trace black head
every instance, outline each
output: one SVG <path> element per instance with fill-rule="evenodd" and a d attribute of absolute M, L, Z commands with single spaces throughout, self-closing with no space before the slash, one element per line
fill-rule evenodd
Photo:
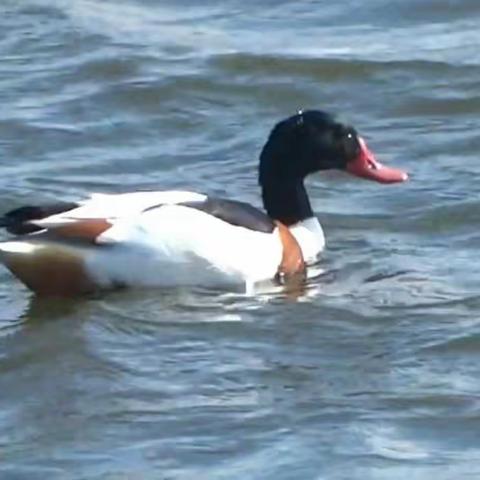
<path fill-rule="evenodd" d="M 384 166 L 378 162 L 364 141 L 353 127 L 340 122 L 332 115 L 322 111 L 312 110 L 299 113 L 280 122 L 274 127 L 260 155 L 259 178 L 265 207 L 270 216 L 283 221 L 288 225 L 313 215 L 307 195 L 303 186 L 305 176 L 318 171 L 333 169 L 344 170 L 356 176 L 384 183 L 393 183 L 403 181 L 408 178 L 405 172 Z"/>
<path fill-rule="evenodd" d="M 322 170 L 335 169 L 345 170 L 348 163 L 359 155 L 360 147 L 359 138 L 354 128 L 337 121 L 333 115 L 320 111 L 312 110 L 299 113 L 278 123 L 273 129 L 260 155 L 259 180 L 262 185 L 267 181 L 297 178 L 302 179 L 309 174 Z"/>

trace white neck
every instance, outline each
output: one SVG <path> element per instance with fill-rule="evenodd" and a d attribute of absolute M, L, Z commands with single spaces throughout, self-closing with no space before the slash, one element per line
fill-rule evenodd
<path fill-rule="evenodd" d="M 323 250 L 325 246 L 325 239 L 322 227 L 316 217 L 310 217 L 290 226 L 289 229 L 296 239 L 300 246 L 306 263 L 311 263 L 317 260 L 319 255 Z"/>

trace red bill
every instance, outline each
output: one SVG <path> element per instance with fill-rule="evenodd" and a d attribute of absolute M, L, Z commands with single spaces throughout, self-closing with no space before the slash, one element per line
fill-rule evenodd
<path fill-rule="evenodd" d="M 360 152 L 356 158 L 347 164 L 346 170 L 350 173 L 356 176 L 382 183 L 394 183 L 406 181 L 409 178 L 407 173 L 399 169 L 389 167 L 382 164 L 376 160 L 374 155 L 368 148 L 365 141 L 359 136 Z"/>

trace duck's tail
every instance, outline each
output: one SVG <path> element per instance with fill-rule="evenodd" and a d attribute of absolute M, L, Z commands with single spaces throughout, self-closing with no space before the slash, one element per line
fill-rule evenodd
<path fill-rule="evenodd" d="M 35 224 L 34 221 L 46 218 L 50 216 L 69 211 L 79 206 L 78 204 L 71 202 L 60 202 L 54 204 L 39 206 L 33 205 L 23 206 L 12 210 L 0 217 L 0 228 L 4 228 L 10 233 L 17 235 L 22 235 L 36 232 L 43 229 Z"/>

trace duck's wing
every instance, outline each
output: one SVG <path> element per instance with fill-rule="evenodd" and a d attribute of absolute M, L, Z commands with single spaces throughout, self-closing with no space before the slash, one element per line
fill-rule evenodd
<path fill-rule="evenodd" d="M 213 197 L 209 197 L 201 201 L 193 201 L 183 202 L 182 205 L 202 211 L 234 226 L 239 226 L 247 229 L 264 233 L 271 233 L 275 227 L 273 220 L 264 212 L 248 203 L 226 199 Z"/>
<path fill-rule="evenodd" d="M 9 233 L 20 235 L 35 233 L 46 230 L 55 230 L 58 235 L 64 234 L 71 237 L 77 234 L 81 237 L 91 237 L 93 233 L 103 231 L 116 221 L 134 217 L 149 209 L 168 204 L 177 204 L 185 202 L 201 202 L 207 198 L 205 195 L 184 191 L 158 191 L 154 192 L 137 192 L 121 194 L 92 194 L 90 198 L 77 203 L 61 202 L 45 205 L 28 205 L 10 211 L 0 218 L 0 227 L 6 228 Z"/>
<path fill-rule="evenodd" d="M 195 209 L 217 218 L 231 225 L 243 227 L 255 231 L 266 233 L 270 233 L 274 230 L 275 225 L 271 218 L 264 212 L 248 203 L 216 197 L 212 197 L 192 192 L 168 191 L 170 192 L 141 192 L 118 195 L 110 195 L 96 194 L 92 199 L 75 209 L 45 218 L 36 222 L 40 226 L 51 227 L 80 220 L 101 218 L 113 220 L 130 220 L 151 211 L 167 206 L 175 205 Z"/>

